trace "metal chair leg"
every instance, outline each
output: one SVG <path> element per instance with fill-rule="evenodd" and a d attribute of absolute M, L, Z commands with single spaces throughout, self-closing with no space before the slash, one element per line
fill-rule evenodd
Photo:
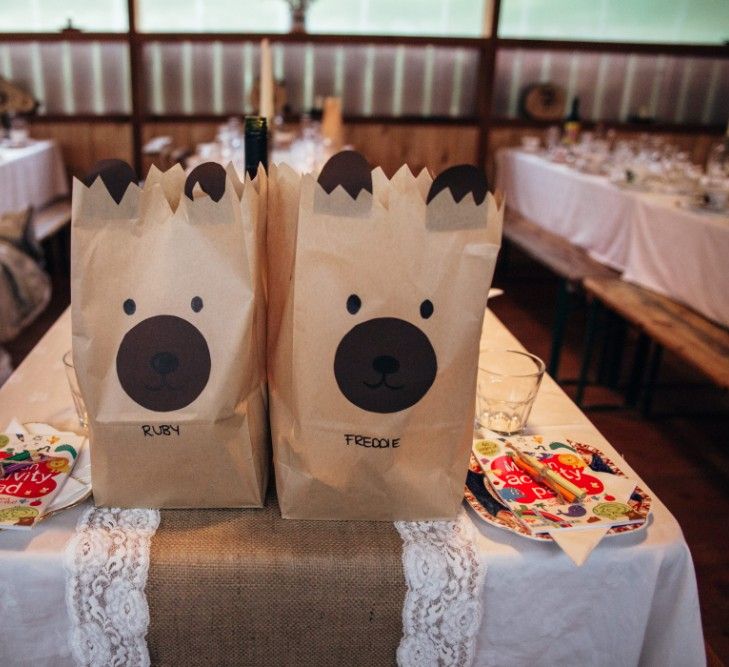
<path fill-rule="evenodd" d="M 603 385 L 607 385 L 607 378 L 612 360 L 612 355 L 614 339 L 615 322 L 616 318 L 615 314 L 611 311 L 607 309 L 604 319 L 604 325 L 602 335 L 602 342 L 597 373 L 597 383 Z"/>
<path fill-rule="evenodd" d="M 649 417 L 652 409 L 653 396 L 659 368 L 662 356 L 663 347 L 655 342 L 649 364 L 647 381 L 645 386 L 641 404 L 641 412 L 644 417 Z"/>
<path fill-rule="evenodd" d="M 556 302 L 555 318 L 552 331 L 552 342 L 549 362 L 547 372 L 557 381 L 558 372 L 561 352 L 563 344 L 566 325 L 570 310 L 570 285 L 566 279 L 561 279 L 559 286 Z"/>
<path fill-rule="evenodd" d="M 578 406 L 582 406 L 585 388 L 587 383 L 590 365 L 601 308 L 601 302 L 594 297 L 589 307 L 587 325 L 584 345 L 582 362 L 575 397 L 575 401 Z"/>
<path fill-rule="evenodd" d="M 627 323 L 620 317 L 616 315 L 611 352 L 611 359 L 610 366 L 607 373 L 607 385 L 612 389 L 617 389 L 619 385 L 625 345 L 627 334 Z"/>
<path fill-rule="evenodd" d="M 651 340 L 646 334 L 641 332 L 638 339 L 633 359 L 630 375 L 626 392 L 625 403 L 626 407 L 635 407 L 637 403 L 640 394 L 641 384 L 645 372 L 646 360 L 650 351 Z"/>

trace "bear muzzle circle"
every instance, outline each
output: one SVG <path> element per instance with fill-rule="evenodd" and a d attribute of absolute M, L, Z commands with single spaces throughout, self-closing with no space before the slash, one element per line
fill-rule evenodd
<path fill-rule="evenodd" d="M 337 348 L 334 361 L 334 373 L 339 389 L 348 400 L 359 408 L 375 413 L 391 413 L 404 410 L 416 404 L 428 391 L 434 382 L 437 372 L 437 361 L 434 349 L 425 333 L 413 324 L 397 318 L 375 318 L 356 325 L 343 337 Z"/>
<path fill-rule="evenodd" d="M 198 328 L 184 318 L 168 315 L 157 315 L 141 321 L 126 333 L 118 349 L 116 360 L 117 373 L 121 386 L 129 397 L 142 407 L 159 412 L 166 412 L 181 409 L 193 402 L 203 391 L 209 379 L 211 367 L 210 353 L 206 340 Z"/>

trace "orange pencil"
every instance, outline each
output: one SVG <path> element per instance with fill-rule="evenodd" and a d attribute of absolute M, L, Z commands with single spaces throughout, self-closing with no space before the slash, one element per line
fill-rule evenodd
<path fill-rule="evenodd" d="M 548 467 L 527 454 L 522 453 L 511 444 L 507 444 L 507 447 L 514 451 L 508 452 L 515 464 L 536 480 L 541 482 L 554 491 L 568 503 L 581 502 L 586 496 L 586 491 L 578 487 Z"/>

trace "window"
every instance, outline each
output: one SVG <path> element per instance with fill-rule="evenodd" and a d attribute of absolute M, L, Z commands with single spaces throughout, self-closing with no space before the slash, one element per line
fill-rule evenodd
<path fill-rule="evenodd" d="M 137 0 L 138 15 L 137 20 L 138 31 L 145 32 L 288 32 L 290 25 L 290 17 L 287 3 L 283 0 Z"/>
<path fill-rule="evenodd" d="M 361 34 L 440 35 L 480 37 L 483 33 L 485 0 L 312 0 L 307 15 L 307 31 L 313 33 Z M 138 28 L 144 32 L 261 32 L 284 33 L 289 31 L 291 23 L 289 7 L 285 0 L 138 0 Z"/>
<path fill-rule="evenodd" d="M 502 0 L 500 14 L 499 37 L 591 41 L 690 43 L 719 44 L 729 40 L 729 2 L 724 0 Z"/>
<path fill-rule="evenodd" d="M 74 27 L 90 32 L 126 32 L 128 28 L 127 0 L 27 0 L 12 2 L 5 0 L 0 9 L 0 32 L 56 32 L 66 27 L 70 18 Z"/>
<path fill-rule="evenodd" d="M 325 33 L 423 35 L 480 37 L 483 33 L 485 1 L 480 0 L 315 0 L 309 9 L 307 28 L 310 32 Z"/>

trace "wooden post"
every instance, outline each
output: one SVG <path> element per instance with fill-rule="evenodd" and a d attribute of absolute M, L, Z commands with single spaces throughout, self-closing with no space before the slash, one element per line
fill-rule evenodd
<path fill-rule="evenodd" d="M 141 178 L 143 166 L 142 155 L 142 127 L 144 112 L 144 81 L 142 69 L 142 55 L 143 42 L 136 30 L 136 0 L 127 0 L 129 28 L 127 35 L 130 64 L 130 78 L 132 110 L 131 118 L 133 146 L 133 165 L 139 178 Z"/>
<path fill-rule="evenodd" d="M 491 0 L 490 6 L 491 12 L 490 24 L 491 28 L 491 34 L 483 39 L 480 50 L 478 80 L 478 87 L 477 110 L 479 126 L 479 137 L 477 157 L 479 167 L 485 168 L 488 151 L 492 112 L 493 86 L 495 78 L 497 33 L 500 10 L 500 0 Z"/>

